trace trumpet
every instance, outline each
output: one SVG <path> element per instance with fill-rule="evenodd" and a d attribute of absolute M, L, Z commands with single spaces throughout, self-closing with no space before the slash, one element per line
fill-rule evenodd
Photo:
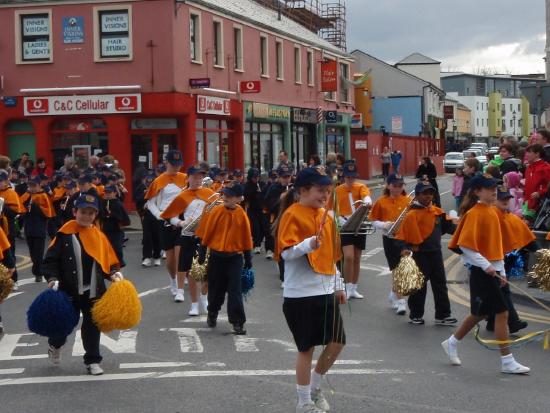
<path fill-rule="evenodd" d="M 388 238 L 394 238 L 401 226 L 406 215 L 411 208 L 416 198 L 412 197 L 411 201 L 409 203 L 405 209 L 404 207 L 404 209 L 395 221 L 388 230 L 387 234 L 386 234 Z M 413 195 L 415 191 L 414 190 L 409 193 L 409 197 Z"/>
<path fill-rule="evenodd" d="M 3 212 L 4 205 L 5 203 L 5 199 L 2 197 L 0 197 L 0 216 Z"/>
<path fill-rule="evenodd" d="M 342 227 L 340 231 L 340 235 L 372 235 L 376 230 L 372 223 L 368 218 L 368 216 L 372 207 L 366 204 L 361 200 L 354 202 L 354 206 L 358 204 L 360 205 L 353 213 L 350 217 Z"/>
<path fill-rule="evenodd" d="M 214 207 L 223 204 L 222 193 L 215 193 L 207 199 L 207 204 L 204 208 L 201 214 L 192 220 L 186 225 L 182 228 L 182 232 L 194 233 L 198 227 L 200 221 L 204 214 L 210 212 Z M 214 200 L 210 199 L 214 198 Z"/>

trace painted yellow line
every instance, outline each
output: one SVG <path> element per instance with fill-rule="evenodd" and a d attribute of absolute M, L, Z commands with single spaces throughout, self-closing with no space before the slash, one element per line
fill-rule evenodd
<path fill-rule="evenodd" d="M 463 268 L 463 265 L 458 255 L 452 255 L 444 261 L 448 281 L 458 281 L 458 275 Z M 464 288 L 451 284 L 449 287 L 449 298 L 453 301 L 466 307 L 470 308 L 470 301 L 469 293 Z M 527 320 L 545 324 L 550 324 L 550 317 L 548 317 L 528 312 L 518 311 L 518 313 L 522 318 Z"/>

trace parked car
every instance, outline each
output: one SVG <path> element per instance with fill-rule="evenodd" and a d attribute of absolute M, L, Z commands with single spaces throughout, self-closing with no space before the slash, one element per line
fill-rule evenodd
<path fill-rule="evenodd" d="M 499 153 L 499 148 L 498 146 L 494 146 L 489 149 L 488 153 L 491 154 L 495 155 Z"/>
<path fill-rule="evenodd" d="M 481 142 L 475 142 L 470 145 L 471 148 L 480 148 L 482 152 L 482 155 L 485 155 L 488 151 L 488 147 L 487 143 Z"/>
<path fill-rule="evenodd" d="M 487 164 L 487 160 L 486 156 L 482 153 L 482 149 L 478 147 L 471 147 L 463 151 L 464 158 L 466 159 L 471 155 L 469 154 L 474 153 L 476 160 L 477 158 L 483 167 Z"/>
<path fill-rule="evenodd" d="M 449 152 L 445 154 L 443 162 L 445 172 L 454 172 L 459 167 L 464 167 L 464 154 L 460 152 Z"/>

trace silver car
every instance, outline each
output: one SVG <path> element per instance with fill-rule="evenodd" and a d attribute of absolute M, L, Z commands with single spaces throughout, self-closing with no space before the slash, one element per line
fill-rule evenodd
<path fill-rule="evenodd" d="M 443 162 L 445 172 L 455 172 L 458 167 L 464 167 L 464 154 L 460 152 L 449 152 L 445 154 Z"/>

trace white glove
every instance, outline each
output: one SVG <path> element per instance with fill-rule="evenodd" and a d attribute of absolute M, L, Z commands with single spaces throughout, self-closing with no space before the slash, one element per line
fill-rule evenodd
<path fill-rule="evenodd" d="M 395 222 L 388 221 L 386 222 L 384 222 L 384 227 L 383 227 L 385 231 L 387 231 L 391 228 L 394 223 Z"/>
<path fill-rule="evenodd" d="M 450 210 L 448 213 L 449 218 L 453 219 L 458 218 L 458 215 L 456 210 Z"/>
<path fill-rule="evenodd" d="M 116 272 L 110 276 L 112 282 L 116 282 L 120 281 L 124 279 L 124 276 L 120 272 Z"/>
<path fill-rule="evenodd" d="M 53 291 L 58 291 L 59 285 L 59 281 L 50 281 L 52 282 L 48 283 L 48 288 L 53 289 Z"/>
<path fill-rule="evenodd" d="M 338 222 L 340 227 L 344 225 L 347 221 L 347 219 L 346 218 L 342 216 L 338 216 Z"/>

